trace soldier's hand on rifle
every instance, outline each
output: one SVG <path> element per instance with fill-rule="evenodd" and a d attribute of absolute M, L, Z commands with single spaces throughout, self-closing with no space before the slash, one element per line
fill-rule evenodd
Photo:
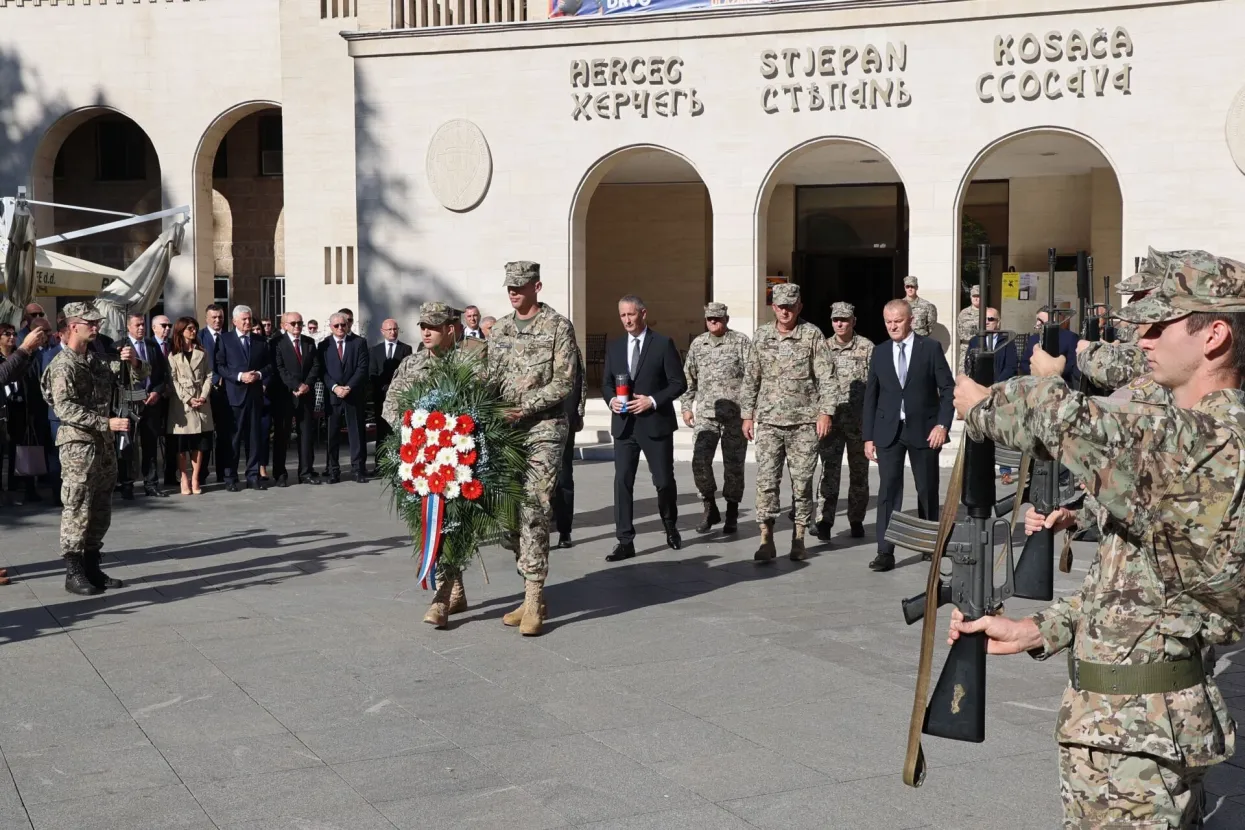
<path fill-rule="evenodd" d="M 823 413 L 818 415 L 816 423 L 816 434 L 819 439 L 824 439 L 830 433 L 832 424 L 831 416 Z"/>
<path fill-rule="evenodd" d="M 129 346 L 125 346 L 120 351 L 120 359 L 124 361 L 129 362 L 137 366 L 139 362 L 136 357 L 134 350 Z"/>
<path fill-rule="evenodd" d="M 877 461 L 876 448 L 874 441 L 866 441 L 864 444 L 864 451 L 868 460 L 875 462 Z"/>
<path fill-rule="evenodd" d="M 746 419 L 742 421 L 742 430 L 746 439 L 750 441 L 754 440 L 754 421 L 750 419 Z"/>
<path fill-rule="evenodd" d="M 1069 509 L 1061 507 L 1054 510 L 1049 515 L 1045 515 L 1030 507 L 1024 518 L 1024 526 L 1026 535 L 1031 535 L 1044 529 L 1050 529 L 1057 532 L 1069 528 L 1075 524 L 1075 513 Z"/>
<path fill-rule="evenodd" d="M 1040 377 L 1058 377 L 1062 375 L 1066 364 L 1066 358 L 1062 356 L 1051 356 L 1039 346 L 1035 346 L 1030 362 L 1031 374 Z"/>
<path fill-rule="evenodd" d="M 690 411 L 684 411 L 682 414 L 683 420 L 686 426 L 690 427 L 694 427 L 694 421 L 695 421 L 693 413 Z"/>
<path fill-rule="evenodd" d="M 954 398 L 954 405 L 958 416 L 962 421 L 966 416 L 967 412 L 989 395 L 989 389 L 977 383 L 969 376 L 961 374 L 957 376 Z"/>
<path fill-rule="evenodd" d="M 130 428 L 130 422 L 128 418 L 109 418 L 109 430 L 115 432 L 128 433 Z"/>
<path fill-rule="evenodd" d="M 1043 646 L 1043 640 L 1039 631 L 1032 619 L 1014 620 L 1001 616 L 988 615 L 966 623 L 961 610 L 955 607 L 952 611 L 948 639 L 948 644 L 953 644 L 961 634 L 984 632 L 988 640 L 987 653 L 1005 655 L 1030 651 Z"/>
<path fill-rule="evenodd" d="M 1077 355 L 1082 354 L 1091 345 L 1091 341 L 1082 339 L 1077 341 L 1076 351 Z"/>
<path fill-rule="evenodd" d="M 931 431 L 927 439 L 927 442 L 930 449 L 938 450 L 947 442 L 948 434 L 947 430 L 940 425 L 936 425 Z"/>

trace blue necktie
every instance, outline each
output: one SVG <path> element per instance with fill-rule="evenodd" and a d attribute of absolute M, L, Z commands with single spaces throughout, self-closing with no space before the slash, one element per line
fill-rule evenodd
<path fill-rule="evenodd" d="M 250 344 L 249 341 L 249 337 L 243 336 L 240 339 L 246 362 L 249 368 L 249 360 L 250 356 L 249 349 Z"/>

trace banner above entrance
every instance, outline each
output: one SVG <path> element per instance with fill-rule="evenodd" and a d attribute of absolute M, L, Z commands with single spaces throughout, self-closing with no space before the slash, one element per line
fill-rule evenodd
<path fill-rule="evenodd" d="M 801 2 L 803 0 L 550 0 L 550 17 L 629 14 L 712 8 L 716 7 Z"/>

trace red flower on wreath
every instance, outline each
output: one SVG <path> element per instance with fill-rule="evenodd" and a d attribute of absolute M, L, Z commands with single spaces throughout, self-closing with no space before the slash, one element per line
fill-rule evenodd
<path fill-rule="evenodd" d="M 403 416 L 403 425 L 409 428 L 412 424 L 413 416 L 413 410 L 407 410 Z"/>
<path fill-rule="evenodd" d="M 427 437 L 426 431 L 423 427 L 411 429 L 410 444 L 416 448 L 420 448 L 426 443 Z"/>
<path fill-rule="evenodd" d="M 439 471 L 427 477 L 428 486 L 430 492 L 438 495 L 443 493 L 447 481 Z"/>
<path fill-rule="evenodd" d="M 466 482 L 461 486 L 460 493 L 468 500 L 474 501 L 480 498 L 483 494 L 483 485 L 476 478 Z"/>
<path fill-rule="evenodd" d="M 454 430 L 457 434 L 468 435 L 473 432 L 475 428 L 475 423 L 472 417 L 467 414 L 462 414 L 457 418 Z"/>
<path fill-rule="evenodd" d="M 435 430 L 443 429 L 446 425 L 446 416 L 440 411 L 434 411 L 428 415 L 426 425 L 428 429 Z"/>
<path fill-rule="evenodd" d="M 467 452 L 459 453 L 459 463 L 464 466 L 473 467 L 478 459 L 477 451 L 473 449 Z"/>
<path fill-rule="evenodd" d="M 412 464 L 417 460 L 419 453 L 418 448 L 411 444 L 405 444 L 400 447 L 400 454 L 401 460 L 405 463 Z"/>
<path fill-rule="evenodd" d="M 413 464 L 412 473 L 412 478 L 417 479 L 425 476 L 426 470 L 425 465 L 421 463 Z"/>
<path fill-rule="evenodd" d="M 403 489 L 409 494 L 414 495 L 416 494 L 414 485 L 412 481 L 403 481 L 402 484 Z"/>
<path fill-rule="evenodd" d="M 452 446 L 453 433 L 448 430 L 444 430 L 440 432 L 439 439 L 439 446 L 443 448 Z"/>
<path fill-rule="evenodd" d="M 433 463 L 440 448 L 437 446 L 428 446 L 423 448 L 423 455 L 425 463 Z"/>

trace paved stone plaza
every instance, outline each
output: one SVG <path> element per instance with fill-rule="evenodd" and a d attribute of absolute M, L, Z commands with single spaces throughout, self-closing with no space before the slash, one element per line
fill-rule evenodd
<path fill-rule="evenodd" d="M 579 512 L 573 550 L 553 552 L 546 636 L 526 640 L 499 620 L 522 596 L 509 553 L 487 550 L 488 586 L 477 565 L 466 574 L 471 610 L 442 632 L 420 623 L 430 595 L 416 587 L 409 545 L 377 482 L 231 495 L 215 487 L 202 497 L 118 502 L 104 565 L 130 585 L 99 598 L 75 598 L 63 592 L 54 511 L 0 511 L 0 541 L 15 584 L 0 589 L 0 828 L 154 830 L 331 830 L 588 827 L 613 830 L 1054 828 L 1059 814 L 1052 730 L 1067 663 L 1000 657 L 990 663 L 988 740 L 980 746 L 927 739 L 928 781 L 915 791 L 899 779 L 920 634 L 902 623 L 898 599 L 923 589 L 926 570 L 915 556 L 887 575 L 868 571 L 873 543 L 850 546 L 843 517 L 833 546 L 815 545 L 810 561 L 758 568 L 751 560 L 757 534 L 749 500 L 737 542 L 692 533 L 698 511 L 687 464 L 678 465 L 685 548 L 666 550 L 644 470 L 637 488 L 638 558 L 613 566 L 602 561 L 612 545 L 612 465 L 578 465 Z M 1213 773 L 1210 829 L 1245 828 L 1245 759 Z M 1219 678 L 1239 717 L 1245 714 L 1245 658 L 1230 654 L 1219 662 Z M 1082 578 L 1087 559 L 1083 550 L 1071 577 L 1058 580 L 1064 592 Z M 780 552 L 790 537 L 786 520 L 780 523 Z"/>

